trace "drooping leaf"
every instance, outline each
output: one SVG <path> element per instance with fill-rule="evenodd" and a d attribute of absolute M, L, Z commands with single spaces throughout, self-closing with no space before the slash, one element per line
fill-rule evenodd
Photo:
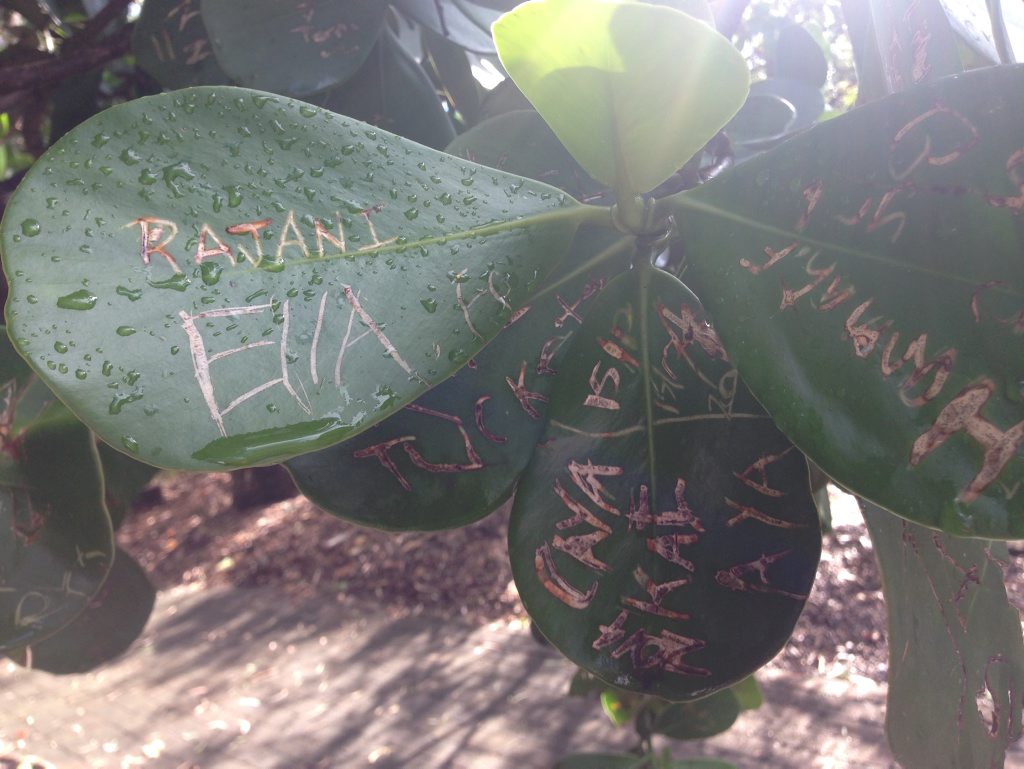
<path fill-rule="evenodd" d="M 493 54 L 495 50 L 490 30 L 492 24 L 506 8 L 499 8 L 483 3 L 460 0 L 395 0 L 394 4 L 406 15 L 428 29 L 447 38 L 459 46 L 478 53 Z"/>
<path fill-rule="evenodd" d="M 327 511 L 365 525 L 389 529 L 431 530 L 467 524 L 491 513 L 509 497 L 540 436 L 551 386 L 568 342 L 599 289 L 621 269 L 631 250 L 631 240 L 602 229 L 588 228 L 579 232 L 565 260 L 518 318 L 464 368 L 394 416 L 353 439 L 325 450 L 293 458 L 286 464 L 300 490 Z M 584 200 L 598 200 L 606 190 L 584 174 L 537 115 L 533 113 L 504 115 L 463 134 L 448 148 L 451 153 L 551 183 Z M 456 300 L 467 306 L 487 300 L 482 286 L 471 294 L 458 285 Z M 436 311 L 441 301 L 435 291 L 424 298 L 426 310 Z"/>
<path fill-rule="evenodd" d="M 748 90 L 749 73 L 742 57 L 729 42 L 701 20 L 671 8 L 640 3 L 581 0 L 542 0 L 521 5 L 495 23 L 493 30 L 502 64 L 582 167 L 597 180 L 631 194 L 650 191 L 667 178 L 705 145 L 742 105 Z"/>
<path fill-rule="evenodd" d="M 234 88 L 199 88 L 141 99 L 104 112 L 71 132 L 32 168 L 8 206 L 2 227 L 4 263 L 12 285 L 8 311 L 14 341 L 52 388 L 103 438 L 153 465 L 195 469 L 266 464 L 338 442 L 388 415 L 455 371 L 503 327 L 565 251 L 579 223 L 606 220 L 607 210 L 584 207 L 553 188 L 443 155 L 360 123 L 287 99 Z M 476 297 L 482 288 L 486 295 L 470 309 L 458 297 Z"/>
<path fill-rule="evenodd" d="M 1024 689 L 1024 644 L 1018 611 L 1007 602 L 1002 569 L 1009 558 L 1005 544 L 959 538 L 930 530 L 897 517 L 867 502 L 861 505 L 880 567 L 889 621 L 889 682 L 886 720 L 889 744 L 904 769 L 956 769 L 960 767 L 1003 767 L 1006 748 L 1021 735 L 1021 694 Z"/>
<path fill-rule="evenodd" d="M 127 552 L 117 549 L 111 569 L 102 586 L 79 615 L 54 634 L 28 647 L 13 651 L 9 655 L 18 665 L 58 675 L 81 674 L 92 670 L 121 656 L 141 634 L 153 609 L 156 593 L 144 571 Z"/>
<path fill-rule="evenodd" d="M 741 680 L 773 656 L 788 638 L 812 583 L 820 549 L 817 515 L 809 494 L 804 460 L 776 429 L 740 383 L 695 297 L 673 278 L 654 269 L 622 275 L 606 287 L 577 332 L 552 392 L 548 427 L 518 487 L 508 536 L 513 575 L 526 609 L 549 640 L 575 663 L 615 686 L 673 700 L 695 699 Z"/>
<path fill-rule="evenodd" d="M 958 534 L 1003 538 L 1024 535 L 1024 497 L 1015 493 L 1024 476 L 1024 414 L 1020 384 L 1024 379 L 1024 262 L 1019 258 L 1024 242 L 1024 171 L 1018 127 L 1024 118 L 1024 103 L 1014 97 L 1024 86 L 1024 68 L 998 68 L 969 73 L 876 102 L 827 123 L 679 198 L 675 213 L 690 257 L 686 278 L 706 302 L 741 375 L 784 432 L 837 483 L 909 519 Z"/>
<path fill-rule="evenodd" d="M 138 461 L 122 452 L 116 450 L 102 442 L 97 445 L 104 482 L 105 502 L 113 526 L 116 531 L 131 510 L 132 504 L 139 494 L 158 472 L 158 468 Z"/>
<path fill-rule="evenodd" d="M 962 70 L 956 39 L 940 0 L 868 0 L 872 23 L 889 92 L 897 92 Z"/>
<path fill-rule="evenodd" d="M 451 120 L 443 108 L 432 84 L 420 65 L 405 52 L 392 33 L 384 29 L 372 52 L 357 74 L 346 83 L 317 96 L 313 101 L 328 110 L 366 122 L 435 149 L 444 149 L 456 136 Z"/>
<path fill-rule="evenodd" d="M 4 379 L 0 396 L 0 608 L 0 653 L 26 645 L 51 634 L 78 616 L 101 585 L 113 560 L 112 526 L 103 504 L 103 489 L 93 438 L 89 431 L 60 407 L 52 408 L 52 395 L 39 383 L 9 345 L 4 334 L 0 351 L 0 378 Z"/>
<path fill-rule="evenodd" d="M 230 79 L 217 62 L 200 10 L 200 0 L 146 0 L 132 32 L 132 49 L 139 67 L 168 89 L 174 89 L 197 85 L 221 85 L 229 83 Z"/>
<path fill-rule="evenodd" d="M 728 730 L 736 721 L 741 710 L 738 698 L 731 688 L 727 688 L 695 701 L 670 704 L 658 713 L 653 723 L 652 732 L 678 740 L 690 740 L 707 738 Z"/>
<path fill-rule="evenodd" d="M 345 82 L 354 75 L 370 53 L 383 26 L 387 4 L 378 0 L 348 0 L 339 3 L 329 0 L 208 0 L 201 3 L 202 20 L 206 27 L 219 64 L 235 81 L 244 86 L 295 96 L 305 96 Z"/>

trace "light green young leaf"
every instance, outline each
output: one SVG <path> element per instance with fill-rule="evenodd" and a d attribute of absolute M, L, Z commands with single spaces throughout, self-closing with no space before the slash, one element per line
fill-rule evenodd
<path fill-rule="evenodd" d="M 661 183 L 701 149 L 743 104 L 750 84 L 746 62 L 730 43 L 703 21 L 672 8 L 616 0 L 532 0 L 497 20 L 492 30 L 502 64 L 580 164 L 597 180 L 631 194 L 647 192 Z"/>

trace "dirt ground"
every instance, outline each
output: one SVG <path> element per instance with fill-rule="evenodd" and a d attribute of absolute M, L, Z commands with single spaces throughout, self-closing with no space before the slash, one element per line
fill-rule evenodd
<path fill-rule="evenodd" d="M 300 495 L 266 506 L 237 510 L 231 505 L 231 481 L 227 473 L 202 476 L 170 475 L 160 478 L 119 531 L 119 543 L 140 561 L 160 590 L 183 584 L 202 585 L 279 586 L 299 599 L 318 596 L 341 603 L 374 600 L 395 618 L 425 612 L 446 617 L 459 616 L 478 624 L 526 617 L 512 581 L 505 544 L 508 512 L 499 512 L 470 527 L 432 534 L 384 532 L 358 527 L 324 513 Z M 879 576 L 866 530 L 855 514 L 839 515 L 835 530 L 826 535 L 816 584 L 790 643 L 771 664 L 782 669 L 836 675 L 850 672 L 884 682 L 887 673 L 886 620 Z M 1021 558 L 1015 557 L 1008 581 L 1012 601 L 1024 608 L 1024 582 L 1021 578 Z"/>

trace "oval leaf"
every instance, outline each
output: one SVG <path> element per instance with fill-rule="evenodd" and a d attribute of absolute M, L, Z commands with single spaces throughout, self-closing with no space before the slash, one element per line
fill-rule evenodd
<path fill-rule="evenodd" d="M 823 125 L 679 198 L 676 214 L 689 256 L 688 278 L 706 302 L 742 376 L 785 433 L 836 482 L 905 517 L 958 534 L 1000 538 L 1024 536 L 1024 497 L 1015 491 L 1024 478 L 1024 409 L 1020 382 L 1024 381 L 1024 219 L 1024 177 L 1019 126 L 1024 120 L 1024 104 L 1012 96 L 1024 89 L 1024 69 L 1002 68 L 976 71 L 876 102 Z"/>
<path fill-rule="evenodd" d="M 5 335 L 0 356 L 2 423 L 6 426 L 0 441 L 0 653 L 49 636 L 77 617 L 104 581 L 113 559 L 113 536 L 111 523 L 103 504 L 103 487 L 93 438 L 89 431 L 60 408 L 43 419 L 36 418 L 53 398 L 9 347 Z"/>
<path fill-rule="evenodd" d="M 749 73 L 742 57 L 727 40 L 703 21 L 671 8 L 631 2 L 593 2 L 589 0 L 542 0 L 523 4 L 496 22 L 493 30 L 502 64 L 575 158 L 596 179 L 623 192 L 647 192 L 665 180 L 705 145 L 741 107 L 748 91 Z"/>
<path fill-rule="evenodd" d="M 658 712 L 651 729 L 654 733 L 661 734 L 675 740 L 691 740 L 708 738 L 726 731 L 736 722 L 741 710 L 739 699 L 730 687 L 693 702 L 673 703 Z"/>
<path fill-rule="evenodd" d="M 357 74 L 345 84 L 319 95 L 313 102 L 327 109 L 374 125 L 435 149 L 444 149 L 455 137 L 454 128 L 438 97 L 434 87 L 425 71 L 402 47 L 393 34 L 386 30 L 380 36 L 374 49 Z"/>
<path fill-rule="evenodd" d="M 552 393 L 548 429 L 519 485 L 510 524 L 509 547 L 514 577 L 526 609 L 546 637 L 576 664 L 616 686 L 675 700 L 695 699 L 741 680 L 772 657 L 788 639 L 812 583 L 820 549 L 818 518 L 807 487 L 806 464 L 742 387 L 693 295 L 674 278 L 653 269 L 620 276 L 603 291 L 574 339 Z"/>
<path fill-rule="evenodd" d="M 201 3 L 202 18 L 209 33 L 218 62 L 236 82 L 249 87 L 297 96 L 312 94 L 346 81 L 357 71 L 370 53 L 383 26 L 387 4 L 376 0 L 348 0 L 340 3 L 333 0 L 217 0 Z"/>
<path fill-rule="evenodd" d="M 118 548 L 111 570 L 101 588 L 77 617 L 56 633 L 26 648 L 14 651 L 9 655 L 18 665 L 58 675 L 81 674 L 92 670 L 121 656 L 141 634 L 155 605 L 156 593 L 146 574 L 129 554 Z"/>
<path fill-rule="evenodd" d="M 132 49 L 139 67 L 156 80 L 165 88 L 174 89 L 197 85 L 217 85 L 230 83 L 230 79 L 217 62 L 200 11 L 200 0 L 146 0 L 132 31 Z"/>
<path fill-rule="evenodd" d="M 620 270 L 631 249 L 631 240 L 605 230 L 587 228 L 579 233 L 563 263 L 496 341 L 480 352 L 471 363 L 394 416 L 353 439 L 323 451 L 298 456 L 286 464 L 300 490 L 325 510 L 362 524 L 386 529 L 429 530 L 464 525 L 489 514 L 506 500 L 540 437 L 551 385 L 569 340 L 600 288 Z M 598 199 L 608 190 L 585 175 L 534 111 L 499 116 L 462 135 L 448 149 L 454 154 L 552 183 L 581 199 Z M 423 300 L 427 310 L 437 310 L 436 293 Z"/>
<path fill-rule="evenodd" d="M 1001 568 L 1010 559 L 1005 544 L 963 539 L 938 533 L 901 519 L 869 503 L 861 506 L 879 563 L 888 615 L 890 662 L 886 721 L 889 743 L 901 766 L 910 768 L 1002 766 L 1007 748 L 1021 733 L 1021 692 L 1024 687 L 1024 648 L 1018 611 L 1008 603 Z"/>
<path fill-rule="evenodd" d="M 8 312 L 14 341 L 52 387 L 106 441 L 158 466 L 200 469 L 266 464 L 338 442 L 388 415 L 455 371 L 502 328 L 568 246 L 579 223 L 607 219 L 607 210 L 583 207 L 554 188 L 462 161 L 299 102 L 235 88 L 207 88 L 164 94 L 112 108 L 74 130 L 34 165 L 8 206 L 1 230 L 5 263 L 12 286 Z"/>

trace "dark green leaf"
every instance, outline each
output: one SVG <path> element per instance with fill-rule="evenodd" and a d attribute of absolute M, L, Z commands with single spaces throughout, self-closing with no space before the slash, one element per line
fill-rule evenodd
<path fill-rule="evenodd" d="M 110 515 L 113 527 L 117 530 L 126 516 L 131 510 L 133 501 L 158 472 L 158 468 L 142 463 L 102 442 L 98 446 L 99 456 L 103 474 L 106 506 Z"/>
<path fill-rule="evenodd" d="M 104 439 L 159 467 L 202 468 L 267 464 L 338 442 L 384 418 L 454 372 L 505 325 L 567 248 L 579 223 L 607 220 L 608 210 L 581 206 L 556 189 L 443 155 L 374 128 L 283 98 L 232 88 L 204 88 L 145 98 L 106 111 L 74 130 L 33 167 L 8 205 L 2 229 L 5 266 L 12 283 L 8 310 L 14 341 L 54 389 Z"/>
<path fill-rule="evenodd" d="M 407 54 L 391 33 L 385 30 L 380 36 L 374 49 L 357 74 L 346 83 L 317 96 L 313 102 L 327 109 L 374 125 L 435 149 L 444 149 L 455 136 L 453 125 L 438 98 L 433 85 L 419 64 Z"/>
<path fill-rule="evenodd" d="M 495 50 L 490 30 L 491 24 L 501 15 L 502 9 L 487 7 L 483 4 L 461 0 L 395 0 L 395 4 L 402 12 L 428 29 L 447 38 L 463 48 L 483 54 L 493 54 Z"/>
<path fill-rule="evenodd" d="M 631 247 L 631 238 L 618 238 L 607 230 L 581 230 L 564 261 L 530 303 L 528 310 L 456 375 L 423 395 L 416 403 L 354 439 L 322 451 L 304 455 L 287 462 L 299 489 L 327 511 L 365 525 L 385 528 L 426 530 L 465 525 L 490 513 L 509 497 L 541 434 L 550 387 L 568 341 L 593 298 L 609 278 L 618 273 Z M 583 200 L 598 200 L 607 190 L 586 176 L 535 112 L 508 114 L 485 123 L 462 135 L 447 150 L 453 154 L 552 184 Z M 429 298 L 427 307 L 436 307 L 436 299 Z"/>
<path fill-rule="evenodd" d="M 1024 104 L 1014 96 L 1024 88 L 1024 68 L 996 68 L 969 73 L 876 102 L 822 125 L 679 198 L 675 212 L 690 258 L 686 277 L 704 299 L 745 382 L 797 446 L 839 484 L 915 521 L 961 534 L 1002 538 L 1024 535 L 1024 496 L 1016 493 L 1024 474 L 1020 450 L 1024 443 L 1024 320 L 1024 233 L 1020 125 L 1024 120 Z"/>
<path fill-rule="evenodd" d="M 800 24 L 788 24 L 781 28 L 774 43 L 769 66 L 772 76 L 802 82 L 815 89 L 820 89 L 825 85 L 828 72 L 828 62 L 819 42 Z"/>
<path fill-rule="evenodd" d="M 691 702 L 675 703 L 658 712 L 651 731 L 679 740 L 690 740 L 707 738 L 728 730 L 738 718 L 741 708 L 737 697 L 731 688 L 716 692 L 707 697 Z"/>
<path fill-rule="evenodd" d="M 897 92 L 962 70 L 956 39 L 940 0 L 868 0 L 876 39 L 889 92 Z"/>
<path fill-rule="evenodd" d="M 156 593 L 145 573 L 129 554 L 118 548 L 111 569 L 103 585 L 80 614 L 68 624 L 54 634 L 24 649 L 16 650 L 9 655 L 18 665 L 59 675 L 78 674 L 87 672 L 115 659 L 125 652 L 142 632 L 153 609 Z"/>
<path fill-rule="evenodd" d="M 37 419 L 51 397 L 12 351 L 4 335 L 0 371 L 5 382 L 0 393 L 2 434 L 0 438 L 0 651 L 17 648 L 52 634 L 79 614 L 103 582 L 113 559 L 112 526 L 103 504 L 103 490 L 93 438 L 87 429 L 68 415 L 53 413 Z"/>
<path fill-rule="evenodd" d="M 1021 734 L 1021 693 L 1024 689 L 1024 644 L 1018 611 L 1007 602 L 1002 569 L 1009 557 L 1005 545 L 945 535 L 898 518 L 866 502 L 861 506 L 880 566 L 889 621 L 889 688 L 886 720 L 890 747 L 904 769 L 958 769 L 962 767 L 1002 767 L 1007 746 Z"/>
<path fill-rule="evenodd" d="M 422 29 L 422 39 L 425 55 L 424 64 L 432 69 L 434 78 L 451 110 L 456 114 L 465 127 L 471 127 L 478 122 L 482 95 L 482 88 L 473 75 L 469 59 L 465 50 L 444 37 L 427 28 Z"/>
<path fill-rule="evenodd" d="M 608 285 L 588 313 L 567 354 L 552 392 L 548 428 L 519 484 L 510 525 L 509 545 L 514 577 L 525 607 L 548 639 L 578 665 L 593 672 L 612 685 L 677 700 L 694 699 L 741 680 L 773 656 L 788 638 L 812 583 L 820 549 L 817 515 L 809 495 L 805 462 L 777 430 L 740 383 L 694 296 L 672 277 L 653 269 L 623 275 Z"/>
<path fill-rule="evenodd" d="M 383 26 L 387 4 L 378 0 L 247 0 L 208 0 L 201 3 L 202 19 L 208 31 L 219 64 L 236 82 L 249 87 L 296 96 L 305 96 L 345 82 L 355 74 L 370 53 Z"/>
<path fill-rule="evenodd" d="M 168 90 L 197 85 L 222 85 L 231 81 L 217 62 L 200 11 L 200 0 L 145 0 L 141 13 L 133 28 L 132 48 L 139 66 Z"/>

